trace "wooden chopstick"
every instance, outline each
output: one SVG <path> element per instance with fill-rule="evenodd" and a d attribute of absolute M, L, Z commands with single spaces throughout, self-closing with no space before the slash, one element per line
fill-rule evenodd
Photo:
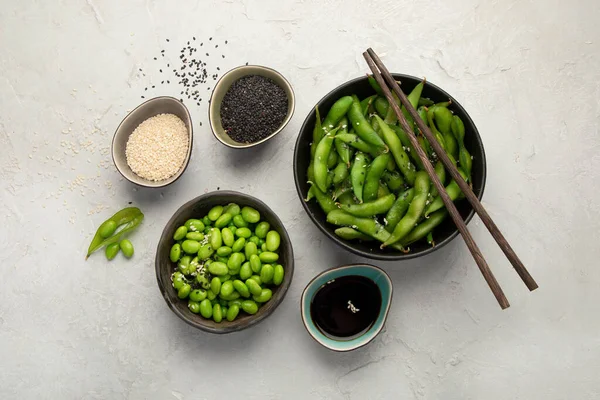
<path fill-rule="evenodd" d="M 436 174 L 433 166 L 428 159 L 409 126 L 399 107 L 394 100 L 391 92 L 375 64 L 369 53 L 365 52 L 363 54 L 377 82 L 380 86 L 394 111 L 402 127 L 407 133 L 407 135 L 413 147 L 421 160 L 424 167 L 442 199 L 454 222 L 465 241 L 483 276 L 497 300 L 502 309 L 507 309 L 510 305 L 505 295 L 489 267 L 481 252 L 467 228 L 465 223 L 459 213 Z"/>
<path fill-rule="evenodd" d="M 367 52 L 381 72 L 383 76 L 417 124 L 418 127 L 425 136 L 435 150 L 437 155 L 465 195 L 467 199 L 477 213 L 484 224 L 527 287 L 531 291 L 537 289 L 538 285 L 519 258 L 497 226 L 485 209 L 476 196 L 447 156 L 427 125 L 419 117 L 417 112 L 412 106 L 387 69 L 380 59 L 370 47 Z"/>

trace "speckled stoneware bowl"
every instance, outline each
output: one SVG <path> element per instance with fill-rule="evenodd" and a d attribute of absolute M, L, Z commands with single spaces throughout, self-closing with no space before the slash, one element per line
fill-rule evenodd
<path fill-rule="evenodd" d="M 222 334 L 238 331 L 255 325 L 270 316 L 283 300 L 291 283 L 294 270 L 294 260 L 292 244 L 288 234 L 282 222 L 274 212 L 264 203 L 258 199 L 242 193 L 231 191 L 215 191 L 200 196 L 186 203 L 178 209 L 165 226 L 158 244 L 155 260 L 155 270 L 159 288 L 169 308 L 180 318 L 187 323 L 197 328 L 211 333 Z M 283 265 L 285 273 L 283 282 L 278 286 L 271 287 L 273 294 L 271 299 L 261 307 L 256 314 L 250 315 L 240 312 L 240 316 L 231 322 L 224 320 L 219 323 L 204 318 L 200 315 L 192 313 L 188 308 L 187 301 L 178 298 L 177 293 L 172 286 L 171 275 L 174 271 L 176 266 L 170 259 L 170 249 L 174 243 L 173 234 L 177 228 L 185 223 L 188 219 L 205 216 L 211 208 L 217 205 L 224 205 L 229 203 L 237 203 L 240 207 L 249 206 L 259 211 L 261 215 L 261 220 L 266 221 L 280 234 L 281 240 L 279 252 L 280 258 L 278 262 Z"/>
<path fill-rule="evenodd" d="M 332 268 L 323 272 L 311 280 L 302 293 L 301 302 L 301 314 L 304 325 L 308 332 L 317 342 L 331 350 L 342 352 L 354 350 L 366 345 L 374 339 L 380 332 L 383 328 L 391 305 L 393 291 L 392 282 L 388 275 L 381 268 L 366 264 L 353 264 Z M 362 276 L 372 280 L 377 286 L 381 295 L 381 306 L 379 314 L 371 328 L 360 336 L 349 340 L 335 340 L 323 334 L 315 324 L 311 317 L 311 304 L 314 297 L 317 292 L 322 286 L 331 281 L 341 277 L 354 275 Z"/>
<path fill-rule="evenodd" d="M 228 147 L 242 149 L 249 148 L 265 142 L 281 132 L 291 119 L 293 115 L 295 107 L 295 97 L 293 89 L 289 82 L 278 72 L 273 69 L 267 67 L 254 65 L 236 67 L 224 74 L 217 83 L 212 92 L 209 109 L 209 121 L 211 129 L 216 139 Z M 287 96 L 288 102 L 288 107 L 287 114 L 280 127 L 274 132 L 265 138 L 259 141 L 251 143 L 242 143 L 234 141 L 224 130 L 221 121 L 220 111 L 223 98 L 230 87 L 234 82 L 243 77 L 249 75 L 257 75 L 269 78 L 283 88 Z"/>
<path fill-rule="evenodd" d="M 137 107 L 125 117 L 116 130 L 112 143 L 112 158 L 117 169 L 122 176 L 131 182 L 144 187 L 157 188 L 166 186 L 174 182 L 183 174 L 189 163 L 193 146 L 193 126 L 190 114 L 186 106 L 182 102 L 172 97 L 162 96 L 148 100 Z M 153 181 L 142 178 L 133 172 L 127 163 L 126 156 L 126 147 L 129 137 L 138 126 L 147 119 L 159 114 L 173 114 L 179 117 L 186 125 L 189 137 L 187 153 L 184 161 L 178 172 L 170 178 L 160 181 Z"/>

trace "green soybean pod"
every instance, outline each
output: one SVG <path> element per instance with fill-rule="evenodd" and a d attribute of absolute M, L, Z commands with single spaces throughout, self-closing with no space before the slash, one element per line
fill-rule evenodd
<path fill-rule="evenodd" d="M 274 268 L 274 270 L 272 282 L 273 284 L 278 286 L 279 285 L 283 282 L 284 276 L 284 269 L 282 265 L 281 264 L 277 264 Z"/>
<path fill-rule="evenodd" d="M 200 313 L 203 317 L 208 319 L 212 317 L 213 309 L 213 307 L 210 300 L 207 298 L 200 302 Z"/>
<path fill-rule="evenodd" d="M 280 245 L 281 240 L 280 236 L 278 232 L 274 230 L 270 230 L 272 231 L 269 231 L 266 237 L 265 244 L 266 242 L 266 248 L 269 252 L 273 252 L 277 251 Z"/>
<path fill-rule="evenodd" d="M 210 235 L 209 242 L 214 250 L 218 249 L 222 244 L 222 238 L 220 230 L 217 228 L 212 228 L 210 232 Z"/>
<path fill-rule="evenodd" d="M 229 280 L 222 283 L 220 290 L 220 293 L 222 297 L 227 297 L 231 295 L 234 291 L 234 289 L 233 282 Z"/>
<path fill-rule="evenodd" d="M 221 205 L 213 207 L 210 211 L 209 211 L 207 215 L 210 220 L 214 222 L 215 221 L 222 215 L 223 211 L 223 206 L 219 206 Z"/>
<path fill-rule="evenodd" d="M 258 223 L 260 220 L 260 213 L 256 210 L 254 208 L 248 207 L 247 206 L 242 208 L 241 213 L 242 216 L 245 221 L 249 223 Z"/>
<path fill-rule="evenodd" d="M 248 289 L 252 295 L 260 295 L 262 289 L 259 283 L 257 283 L 254 279 L 250 278 L 245 281 L 245 283 Z"/>
<path fill-rule="evenodd" d="M 118 227 L 116 221 L 110 219 L 102 223 L 98 229 L 98 232 L 99 236 L 105 239 L 113 235 Z"/>
<path fill-rule="evenodd" d="M 233 221 L 234 225 L 238 228 L 247 227 L 248 225 L 248 224 L 243 218 L 241 214 L 239 214 L 233 217 Z"/>
<path fill-rule="evenodd" d="M 261 281 L 265 284 L 269 284 L 272 282 L 274 274 L 274 268 L 273 266 L 269 264 L 264 264 L 261 269 L 260 274 Z"/>
<path fill-rule="evenodd" d="M 110 260 L 114 259 L 118 253 L 120 249 L 119 243 L 113 243 L 106 246 L 105 253 L 107 259 Z"/>
<path fill-rule="evenodd" d="M 363 189 L 365 181 L 367 166 L 368 168 L 368 162 L 367 158 L 365 154 L 359 151 L 355 154 L 354 164 L 352 165 L 350 174 L 353 191 L 356 198 L 357 198 L 361 204 L 363 200 Z M 329 210 L 324 210 L 327 212 Z"/>
<path fill-rule="evenodd" d="M 180 299 L 184 299 L 188 297 L 191 291 L 191 285 L 190 285 L 186 283 L 178 290 L 178 296 Z"/>
<path fill-rule="evenodd" d="M 233 217 L 231 214 L 227 213 L 223 213 L 216 221 L 214 225 L 215 225 L 215 227 L 220 229 L 225 227 L 231 222 Z"/>
<path fill-rule="evenodd" d="M 224 208 L 223 213 L 227 213 L 232 215 L 232 217 L 236 216 L 236 215 L 240 214 L 241 210 L 239 205 L 235 203 L 230 203 Z"/>
<path fill-rule="evenodd" d="M 348 111 L 353 102 L 353 98 L 350 96 L 344 96 L 340 98 L 332 105 L 323 121 L 322 126 L 324 133 L 331 131 L 340 121 L 344 117 Z"/>
<path fill-rule="evenodd" d="M 234 235 L 230 228 L 223 228 L 221 231 L 222 240 L 225 245 L 232 248 L 235 240 Z"/>
<path fill-rule="evenodd" d="M 189 254 L 193 254 L 198 253 L 198 252 L 200 248 L 200 243 L 196 241 L 192 240 L 186 240 L 182 242 L 181 246 L 184 252 L 188 253 Z"/>
<path fill-rule="evenodd" d="M 272 295 L 272 291 L 268 288 L 264 288 L 259 295 L 254 295 L 252 299 L 258 303 L 264 303 L 271 299 Z"/>
<path fill-rule="evenodd" d="M 227 246 L 223 246 L 217 249 L 217 255 L 223 257 L 229 256 L 232 252 L 232 248 L 231 248 Z"/>
<path fill-rule="evenodd" d="M 189 297 L 190 300 L 198 303 L 205 299 L 207 295 L 206 291 L 201 289 L 195 289 L 190 292 Z"/>
<path fill-rule="evenodd" d="M 180 226 L 175 232 L 173 238 L 174 240 L 178 241 L 184 239 L 188 231 L 187 227 L 183 226 Z"/>
<path fill-rule="evenodd" d="M 120 249 L 127 258 L 131 258 L 133 256 L 134 252 L 134 248 L 132 244 L 129 240 L 125 239 L 119 242 L 119 245 Z"/>
<path fill-rule="evenodd" d="M 246 298 L 250 297 L 250 292 L 248 288 L 244 282 L 240 280 L 234 280 L 233 282 L 233 286 L 236 291 L 243 297 L 247 297 Z"/>
<path fill-rule="evenodd" d="M 251 277 L 253 272 L 250 265 L 250 261 L 246 262 L 241 266 L 239 273 L 240 278 L 243 280 L 245 280 Z"/>
<path fill-rule="evenodd" d="M 212 274 L 218 276 L 222 276 L 228 274 L 228 269 L 226 264 L 222 262 L 216 261 L 217 262 L 212 262 L 208 267 L 208 271 Z"/>
<path fill-rule="evenodd" d="M 258 306 L 255 301 L 251 300 L 246 300 L 242 302 L 242 310 L 251 315 L 255 314 L 258 310 Z"/>
<path fill-rule="evenodd" d="M 233 252 L 239 252 L 243 249 L 245 248 L 246 243 L 246 239 L 244 238 L 238 238 L 233 244 L 232 248 Z"/>
<path fill-rule="evenodd" d="M 172 262 L 176 262 L 180 259 L 181 255 L 181 246 L 179 243 L 175 243 L 171 248 L 170 253 L 170 259 Z"/>
<path fill-rule="evenodd" d="M 240 310 L 240 306 L 236 304 L 232 304 L 234 305 L 230 305 L 227 311 L 226 317 L 227 321 L 231 322 L 235 320 L 238 315 Z"/>
<path fill-rule="evenodd" d="M 188 232 L 185 237 L 186 239 L 198 241 L 199 242 L 203 240 L 204 238 L 204 234 L 200 232 Z"/>
<path fill-rule="evenodd" d="M 216 323 L 220 323 L 222 320 L 222 312 L 221 305 L 219 304 L 215 304 L 213 307 L 212 317 L 213 319 Z"/>
<path fill-rule="evenodd" d="M 263 251 L 259 256 L 261 262 L 266 263 L 271 263 L 275 262 L 279 259 L 279 255 L 276 253 L 267 251 Z"/>
<path fill-rule="evenodd" d="M 246 227 L 241 227 L 243 228 L 238 228 L 236 231 L 236 236 L 245 238 L 246 239 L 250 238 L 252 235 L 252 233 L 250 229 Z"/>
<path fill-rule="evenodd" d="M 406 212 L 414 196 L 414 188 L 412 188 L 399 194 L 398 198 L 397 198 L 392 206 L 388 211 L 385 219 L 386 223 L 385 228 L 389 233 L 392 233 L 398 223 L 402 218 Z"/>
<path fill-rule="evenodd" d="M 214 250 L 210 244 L 206 243 L 206 244 L 201 245 L 199 250 L 198 253 L 198 258 L 201 260 L 205 260 L 209 258 L 214 252 Z"/>
<path fill-rule="evenodd" d="M 259 255 L 255 254 L 252 254 L 249 259 L 251 268 L 254 273 L 259 273 L 262 267 L 262 263 Z"/>
<path fill-rule="evenodd" d="M 263 221 L 258 224 L 257 225 L 255 229 L 255 235 L 260 239 L 264 239 L 269 231 L 270 227 L 269 223 L 265 221 Z"/>
<path fill-rule="evenodd" d="M 198 314 L 200 311 L 200 303 L 192 300 L 190 299 L 188 302 L 188 307 L 192 313 Z"/>
<path fill-rule="evenodd" d="M 222 286 L 221 279 L 218 277 L 213 277 L 210 284 L 210 290 L 215 294 L 219 294 Z"/>

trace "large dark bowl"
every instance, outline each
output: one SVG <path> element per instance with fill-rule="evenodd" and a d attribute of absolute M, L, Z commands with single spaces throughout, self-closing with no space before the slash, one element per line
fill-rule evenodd
<path fill-rule="evenodd" d="M 272 210 L 263 202 L 251 196 L 233 191 L 215 191 L 200 196 L 188 202 L 179 208 L 165 226 L 158 244 L 155 261 L 155 270 L 159 288 L 169 308 L 179 317 L 187 323 L 197 328 L 208 332 L 220 334 L 238 331 L 255 325 L 268 317 L 282 301 L 291 283 L 294 270 L 294 261 L 292 244 L 288 234 L 282 222 Z M 171 275 L 175 269 L 175 265 L 169 258 L 170 250 L 173 244 L 173 232 L 191 218 L 197 218 L 205 216 L 212 207 L 218 205 L 223 205 L 234 202 L 241 206 L 251 206 L 260 212 L 262 221 L 267 221 L 273 229 L 280 233 L 281 241 L 279 252 L 280 257 L 279 261 L 284 267 L 285 272 L 284 279 L 281 285 L 271 288 L 273 292 L 272 298 L 260 308 L 256 314 L 248 315 L 242 312 L 234 321 L 230 322 L 225 319 L 219 323 L 204 318 L 200 315 L 192 313 L 187 306 L 187 300 L 180 300 L 172 286 Z"/>
<path fill-rule="evenodd" d="M 431 253 L 445 245 L 458 235 L 458 231 L 451 218 L 447 218 L 442 224 L 435 229 L 435 246 L 431 247 L 424 240 L 410 245 L 410 252 L 406 254 L 389 248 L 382 250 L 374 243 L 342 240 L 333 233 L 337 227 L 326 222 L 326 215 L 315 201 L 305 202 L 310 185 L 307 182 L 306 172 L 310 161 L 310 144 L 312 140 L 312 134 L 316 119 L 315 111 L 313 107 L 303 123 L 295 145 L 294 158 L 294 176 L 296 187 L 301 203 L 311 219 L 323 233 L 340 246 L 354 253 L 367 258 L 392 261 L 410 259 Z M 451 99 L 452 103 L 449 108 L 463 120 L 466 132 L 465 137 L 465 145 L 473 157 L 472 172 L 473 191 L 480 200 L 482 196 L 486 179 L 486 165 L 485 154 L 481 138 L 475 125 L 465 110 L 453 97 L 437 86 L 428 81 L 424 88 L 422 96 L 430 98 L 437 103 Z M 361 77 L 342 84 L 330 92 L 317 103 L 323 118 L 337 99 L 343 96 L 355 94 L 361 99 L 375 93 L 369 84 L 366 77 Z M 413 76 L 398 74 L 392 74 L 396 80 L 400 81 L 402 90 L 408 94 L 422 79 Z M 466 199 L 456 202 L 457 209 L 467 224 L 473 216 L 474 211 Z"/>

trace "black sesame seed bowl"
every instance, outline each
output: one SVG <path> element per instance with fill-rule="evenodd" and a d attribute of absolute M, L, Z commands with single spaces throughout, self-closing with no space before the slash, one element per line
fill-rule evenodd
<path fill-rule="evenodd" d="M 212 92 L 209 109 L 209 120 L 211 129 L 216 139 L 223 144 L 232 148 L 243 149 L 252 147 L 265 142 L 281 132 L 291 119 L 295 108 L 295 97 L 293 89 L 289 82 L 278 72 L 271 68 L 255 65 L 243 65 L 226 72 L 217 83 Z"/>
<path fill-rule="evenodd" d="M 399 261 L 423 256 L 431 253 L 449 243 L 458 235 L 458 231 L 451 218 L 447 218 L 435 231 L 435 246 L 432 247 L 423 240 L 410 245 L 410 252 L 406 253 L 391 249 L 381 249 L 376 242 L 349 241 L 340 239 L 334 232 L 337 227 L 326 222 L 326 215 L 314 199 L 309 202 L 304 201 L 307 196 L 310 186 L 307 181 L 307 169 L 311 160 L 310 147 L 314 127 L 316 119 L 316 114 L 313 106 L 300 129 L 294 152 L 294 176 L 296 189 L 302 205 L 313 222 L 323 233 L 340 246 L 349 251 L 366 258 L 389 261 Z M 465 145 L 473 157 L 472 172 L 472 184 L 475 195 L 481 200 L 486 182 L 486 159 L 482 140 L 474 123 L 464 108 L 449 94 L 437 86 L 427 81 L 423 90 L 423 97 L 429 98 L 435 102 L 451 101 L 450 109 L 463 120 L 466 132 L 465 137 Z M 327 94 L 317 104 L 323 118 L 335 101 L 343 96 L 355 94 L 361 99 L 375 94 L 366 77 L 360 77 L 342 84 Z M 413 76 L 400 74 L 392 74 L 396 80 L 401 82 L 401 89 L 408 94 L 422 79 Z M 462 200 L 455 203 L 460 214 L 467 224 L 472 218 L 475 212 L 467 200 Z"/>

